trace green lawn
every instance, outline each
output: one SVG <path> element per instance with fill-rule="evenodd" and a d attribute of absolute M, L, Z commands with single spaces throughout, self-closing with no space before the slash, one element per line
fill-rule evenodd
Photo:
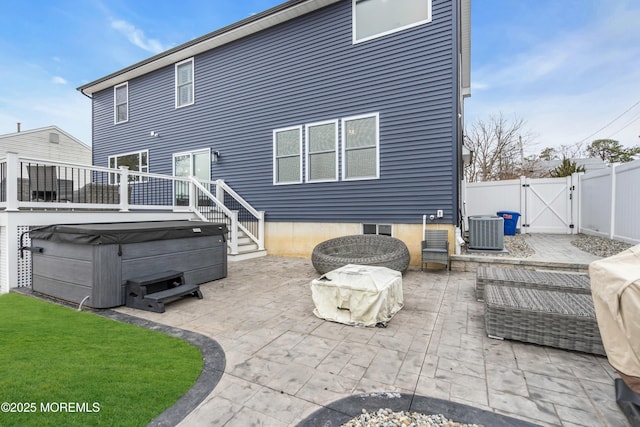
<path fill-rule="evenodd" d="M 203 367 L 202 354 L 193 345 L 161 333 L 118 322 L 87 312 L 82 312 L 19 294 L 0 294 L 0 417 L 0 426 L 143 426 L 176 402 L 196 381 Z"/>

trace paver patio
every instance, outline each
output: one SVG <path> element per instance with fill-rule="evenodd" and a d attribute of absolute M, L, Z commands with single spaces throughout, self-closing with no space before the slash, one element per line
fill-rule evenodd
<path fill-rule="evenodd" d="M 392 319 L 387 328 L 360 328 L 324 321 L 313 316 L 310 281 L 318 276 L 309 260 L 269 256 L 230 264 L 227 278 L 202 285 L 203 300 L 189 298 L 168 305 L 165 313 L 160 314 L 121 307 L 118 311 L 168 325 L 198 332 L 214 339 L 223 347 L 226 357 L 226 368 L 220 382 L 210 394 L 181 424 L 185 426 L 292 426 L 322 407 L 341 398 L 361 393 L 388 392 L 412 393 L 457 402 L 546 426 L 629 426 L 627 421 L 616 405 L 613 382 L 616 375 L 603 357 L 508 341 L 499 341 L 485 337 L 483 304 L 474 299 L 474 273 L 439 270 L 409 270 L 403 277 L 405 307 Z"/>

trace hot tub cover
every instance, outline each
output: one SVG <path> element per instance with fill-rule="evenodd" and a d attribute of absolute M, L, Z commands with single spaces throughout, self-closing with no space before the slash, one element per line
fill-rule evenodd
<path fill-rule="evenodd" d="M 62 224 L 40 227 L 30 230 L 29 235 L 31 239 L 37 239 L 76 244 L 92 245 L 133 243 L 162 240 L 185 238 L 200 236 L 215 236 L 220 235 L 224 236 L 227 232 L 227 226 L 223 223 L 215 223 L 196 221 L 154 221 L 149 222 L 98 223 L 84 224 Z"/>
<path fill-rule="evenodd" d="M 367 326 L 386 325 L 391 319 L 403 306 L 402 276 L 401 272 L 384 267 L 348 264 L 325 274 L 311 282 L 312 298 L 315 305 L 314 314 L 323 319 L 350 325 Z"/>
<path fill-rule="evenodd" d="M 617 371 L 640 380 L 640 244 L 613 256 L 592 262 L 589 266 L 592 293 L 598 325 L 609 362 Z M 640 393 L 640 389 L 634 391 Z"/>

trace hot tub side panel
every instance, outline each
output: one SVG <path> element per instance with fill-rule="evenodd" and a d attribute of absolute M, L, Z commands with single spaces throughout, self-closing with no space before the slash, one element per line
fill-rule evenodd
<path fill-rule="evenodd" d="M 103 308 L 119 306 L 124 297 L 121 287 L 121 268 L 116 245 L 93 246 L 54 242 L 43 240 L 32 240 L 32 246 L 42 248 L 42 253 L 34 252 L 32 256 L 32 287 L 34 291 L 56 298 L 79 304 L 88 296 L 85 305 L 95 308 Z"/>
<path fill-rule="evenodd" d="M 133 243 L 122 245 L 122 279 L 126 284 L 126 280 L 147 275 L 151 273 L 172 270 L 184 272 L 185 284 L 200 284 L 226 277 L 227 273 L 227 262 L 226 245 L 223 236 L 202 236 L 189 238 Z"/>

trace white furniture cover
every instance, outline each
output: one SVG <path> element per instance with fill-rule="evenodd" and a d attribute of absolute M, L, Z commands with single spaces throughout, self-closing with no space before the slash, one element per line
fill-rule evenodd
<path fill-rule="evenodd" d="M 350 264 L 329 272 L 311 282 L 312 298 L 315 305 L 314 314 L 320 318 L 349 325 L 366 326 L 386 325 L 391 319 L 403 306 L 402 276 L 400 272 L 384 267 L 357 265 Z"/>
<path fill-rule="evenodd" d="M 619 372 L 638 379 L 640 375 L 640 244 L 616 255 L 593 262 L 589 265 L 589 273 L 591 281 L 591 288 L 598 325 L 609 362 Z"/>

